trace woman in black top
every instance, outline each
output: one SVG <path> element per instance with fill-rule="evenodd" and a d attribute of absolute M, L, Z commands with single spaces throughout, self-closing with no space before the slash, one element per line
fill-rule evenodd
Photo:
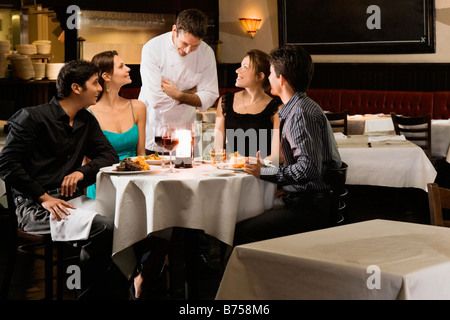
<path fill-rule="evenodd" d="M 219 99 L 216 116 L 215 131 L 215 139 L 214 148 L 223 150 L 226 146 L 227 154 L 238 151 L 241 156 L 256 156 L 257 151 L 260 151 L 261 158 L 265 158 L 278 150 L 278 143 L 275 151 L 273 145 L 277 141 L 279 125 L 278 110 L 281 105 L 281 101 L 270 97 L 265 91 L 269 86 L 268 77 L 270 73 L 270 66 L 267 54 L 259 50 L 250 50 L 242 60 L 241 65 L 236 71 L 237 75 L 235 86 L 245 89 L 235 93 L 226 93 Z"/>

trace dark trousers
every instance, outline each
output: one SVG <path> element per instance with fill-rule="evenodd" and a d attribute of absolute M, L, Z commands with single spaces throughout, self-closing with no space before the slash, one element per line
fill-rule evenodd
<path fill-rule="evenodd" d="M 236 226 L 234 238 L 234 246 L 238 245 L 284 236 L 330 227 L 332 225 L 331 208 L 331 198 L 328 192 L 322 193 L 306 193 L 302 195 L 287 195 L 283 198 L 285 206 L 268 210 L 259 215 L 240 222 Z"/>
<path fill-rule="evenodd" d="M 114 224 L 112 219 L 100 215 L 96 215 L 93 220 L 90 232 L 88 239 L 70 243 L 80 248 L 81 289 L 79 292 L 79 299 L 128 299 L 128 283 L 126 278 L 115 265 L 111 260 Z M 16 211 L 19 226 L 28 232 L 46 234 L 50 233 L 50 212 L 45 209 L 39 204 L 29 199 L 25 199 L 21 197 L 15 198 Z"/>

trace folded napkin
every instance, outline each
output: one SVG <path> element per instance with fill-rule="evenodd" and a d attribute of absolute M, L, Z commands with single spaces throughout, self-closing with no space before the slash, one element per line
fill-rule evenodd
<path fill-rule="evenodd" d="M 341 132 L 334 132 L 334 135 L 335 139 L 347 139 L 347 136 L 345 135 Z"/>
<path fill-rule="evenodd" d="M 53 241 L 69 241 L 84 240 L 88 238 L 94 217 L 97 213 L 94 211 L 95 207 L 95 200 L 88 198 L 84 195 L 68 201 L 78 207 L 75 209 L 68 209 L 71 214 L 65 217 L 66 218 L 58 222 L 51 214 L 50 219 L 51 236 Z"/>
<path fill-rule="evenodd" d="M 354 115 L 350 115 L 349 114 L 348 119 L 360 119 L 364 117 L 360 114 L 356 114 Z"/>
<path fill-rule="evenodd" d="M 406 139 L 404 135 L 389 135 L 387 136 L 372 136 L 368 138 L 368 142 L 380 142 L 391 141 L 395 140 L 396 141 L 406 141 Z"/>

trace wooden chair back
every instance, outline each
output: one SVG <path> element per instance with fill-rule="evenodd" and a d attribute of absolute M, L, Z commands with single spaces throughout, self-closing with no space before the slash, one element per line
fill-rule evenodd
<path fill-rule="evenodd" d="M 417 144 L 424 150 L 429 159 L 431 159 L 431 113 L 424 116 L 410 117 L 403 117 L 391 112 L 391 116 L 396 134 L 399 135 L 403 134 L 407 140 Z"/>
<path fill-rule="evenodd" d="M 347 119 L 348 113 L 347 111 L 344 111 L 340 112 L 335 112 L 333 113 L 329 112 L 325 113 L 326 116 L 334 132 L 341 132 L 345 135 L 347 135 L 348 130 Z"/>
<path fill-rule="evenodd" d="M 435 183 L 428 183 L 427 186 L 430 212 L 430 216 L 431 224 L 437 226 L 450 227 L 450 216 L 445 216 L 445 211 L 447 211 L 447 214 L 450 214 L 450 189 L 444 188 Z"/>

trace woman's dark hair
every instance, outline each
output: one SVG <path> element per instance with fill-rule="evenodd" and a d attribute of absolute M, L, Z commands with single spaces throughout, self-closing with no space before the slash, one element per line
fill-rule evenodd
<path fill-rule="evenodd" d="M 207 33 L 207 21 L 208 21 L 207 17 L 204 13 L 197 9 L 186 9 L 180 13 L 177 17 L 176 21 L 177 35 L 181 31 L 187 32 L 191 34 L 198 39 L 202 39 L 206 37 Z"/>
<path fill-rule="evenodd" d="M 56 83 L 57 95 L 58 99 L 63 99 L 67 97 L 71 94 L 72 90 L 72 84 L 76 83 L 86 90 L 86 82 L 94 75 L 98 75 L 98 68 L 92 63 L 88 61 L 82 60 L 72 60 L 74 61 L 67 62 L 61 69 L 58 75 Z"/>
<path fill-rule="evenodd" d="M 113 50 L 109 51 L 105 51 L 97 54 L 93 57 L 91 61 L 99 68 L 99 83 L 103 89 L 104 91 L 105 89 L 104 84 L 104 80 L 102 76 L 102 74 L 106 72 L 112 76 L 113 75 L 114 67 L 114 56 L 118 55 L 117 51 Z M 101 98 L 103 91 L 98 95 L 97 101 Z"/>
<path fill-rule="evenodd" d="M 249 57 L 250 64 L 250 68 L 254 70 L 256 74 L 259 74 L 260 72 L 264 73 L 265 77 L 263 82 L 262 85 L 264 89 L 265 89 L 269 88 L 270 84 L 268 78 L 270 74 L 270 68 L 269 55 L 266 53 L 262 51 L 255 49 L 250 51 L 245 55 Z"/>
<path fill-rule="evenodd" d="M 270 54 L 269 60 L 278 78 L 281 74 L 285 78 L 295 91 L 304 92 L 308 89 L 310 83 L 314 72 L 314 65 L 310 55 L 302 46 L 285 45 L 284 47 L 273 49 Z"/>

